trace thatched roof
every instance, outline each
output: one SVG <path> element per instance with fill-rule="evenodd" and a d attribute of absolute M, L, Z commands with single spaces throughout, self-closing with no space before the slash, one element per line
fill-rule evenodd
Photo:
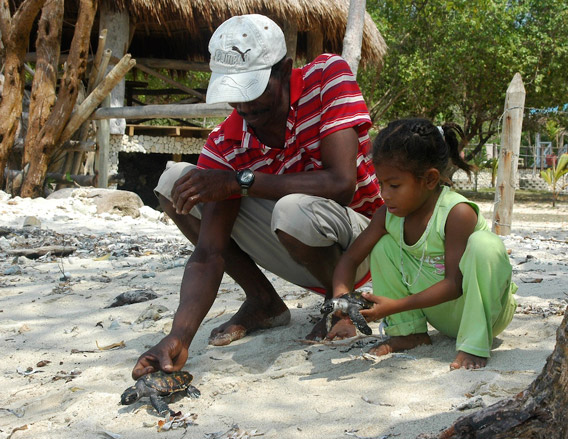
<path fill-rule="evenodd" d="M 299 34 L 297 51 L 299 55 L 305 54 L 307 33 L 318 28 L 323 34 L 324 52 L 340 53 L 347 20 L 349 0 L 163 0 L 114 0 L 110 2 L 119 10 L 127 10 L 136 27 L 129 51 L 135 57 L 149 57 L 187 59 L 198 61 L 208 61 L 207 44 L 214 29 L 225 20 L 232 16 L 250 13 L 260 13 L 268 16 L 281 25 L 287 23 L 296 23 Z M 366 17 L 362 50 L 362 63 L 381 64 L 386 50 L 386 44 L 368 13 Z M 76 0 L 66 0 L 65 7 L 69 22 L 76 6 Z"/>

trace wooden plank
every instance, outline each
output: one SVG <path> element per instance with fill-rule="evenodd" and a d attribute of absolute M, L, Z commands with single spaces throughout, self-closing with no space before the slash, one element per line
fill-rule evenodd
<path fill-rule="evenodd" d="M 140 125 L 133 125 L 129 124 L 127 127 L 128 136 L 142 135 L 151 136 L 161 136 L 184 137 L 191 137 L 202 138 L 206 137 L 213 130 L 210 128 L 175 126 Z"/>
<path fill-rule="evenodd" d="M 513 207 L 514 202 L 516 178 L 520 148 L 525 97 L 526 93 L 520 73 L 516 73 L 508 87 L 505 101 L 502 134 L 496 185 L 494 209 L 492 231 L 499 235 L 507 235 L 511 233 Z"/>

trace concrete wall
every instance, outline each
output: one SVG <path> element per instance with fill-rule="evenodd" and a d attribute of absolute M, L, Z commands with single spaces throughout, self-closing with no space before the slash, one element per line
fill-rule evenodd
<path fill-rule="evenodd" d="M 548 184 L 541 178 L 539 170 L 534 174 L 532 169 L 518 169 L 517 178 L 516 189 L 531 190 L 550 191 Z M 469 190 L 474 190 L 475 185 L 474 182 L 475 177 L 472 173 L 471 182 L 468 178 L 466 173 L 459 169 L 453 176 L 454 187 L 458 189 Z M 488 170 L 482 170 L 477 177 L 477 185 L 478 189 L 489 188 L 491 187 L 491 172 Z M 567 176 L 563 176 L 563 183 L 568 182 Z M 568 188 L 561 192 L 564 193 L 568 193 Z"/>

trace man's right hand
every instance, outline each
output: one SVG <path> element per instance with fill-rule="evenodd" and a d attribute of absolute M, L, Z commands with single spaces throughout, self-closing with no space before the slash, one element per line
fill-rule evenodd
<path fill-rule="evenodd" d="M 140 356 L 132 372 L 133 379 L 136 380 L 142 376 L 151 373 L 161 370 L 165 372 L 171 372 L 181 370 L 187 361 L 188 355 L 188 348 L 184 346 L 179 338 L 170 334 L 164 338 L 157 344 Z"/>

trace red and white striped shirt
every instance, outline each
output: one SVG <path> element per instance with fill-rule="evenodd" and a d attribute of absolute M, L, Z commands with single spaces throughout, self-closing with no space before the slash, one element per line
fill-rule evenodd
<path fill-rule="evenodd" d="M 234 111 L 224 122 L 214 129 L 208 138 L 198 160 L 197 167 L 203 169 L 223 169 L 238 170 L 249 168 L 254 171 L 275 174 L 315 171 L 323 169 L 320 147 L 322 139 L 333 132 L 354 127 L 358 133 L 359 145 L 357 156 L 357 184 L 355 194 L 349 207 L 369 218 L 383 202 L 379 193 L 379 186 L 370 157 L 370 141 L 368 132 L 371 122 L 367 108 L 355 79 L 347 63 L 337 55 L 323 54 L 302 68 L 293 69 L 290 82 L 290 95 L 291 105 L 287 121 L 285 146 L 281 149 L 268 147 L 259 141 L 243 119 Z"/>

